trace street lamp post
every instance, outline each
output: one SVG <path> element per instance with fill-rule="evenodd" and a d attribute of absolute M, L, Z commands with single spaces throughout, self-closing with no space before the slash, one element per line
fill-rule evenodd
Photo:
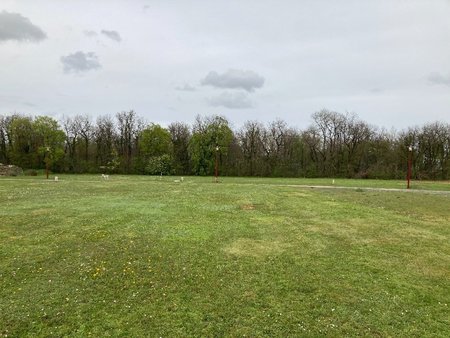
<path fill-rule="evenodd" d="M 50 147 L 46 147 L 46 154 L 45 152 L 46 156 L 45 160 L 46 166 L 46 178 L 48 181 L 49 175 L 49 166 L 48 161 L 49 163 L 48 155 L 50 151 Z"/>
<path fill-rule="evenodd" d="M 413 149 L 411 145 L 408 148 L 408 163 L 407 180 L 407 189 L 410 189 L 410 182 L 412 174 L 411 175 L 412 165 L 412 151 Z"/>
<path fill-rule="evenodd" d="M 218 156 L 219 146 L 216 146 L 215 151 L 216 151 L 215 158 L 215 183 L 218 183 Z"/>

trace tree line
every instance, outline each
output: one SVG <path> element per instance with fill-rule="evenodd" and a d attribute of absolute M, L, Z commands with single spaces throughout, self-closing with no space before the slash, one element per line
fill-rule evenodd
<path fill-rule="evenodd" d="M 247 121 L 239 130 L 233 130 L 225 116 L 198 116 L 192 126 L 182 122 L 173 122 L 166 128 L 154 123 L 147 123 L 133 111 L 120 112 L 113 116 L 100 116 L 95 121 L 86 115 L 64 117 L 60 122 L 49 116 L 34 117 L 22 114 L 0 115 L 0 163 L 17 165 L 25 169 L 42 169 L 47 166 L 54 172 L 77 173 L 106 173 L 168 175 L 213 175 L 217 160 L 221 175 L 234 176 L 311 177 L 333 177 L 399 179 L 404 178 L 409 155 L 412 159 L 413 177 L 417 179 L 450 179 L 450 123 L 435 122 L 397 132 L 374 127 L 363 121 L 354 114 L 344 114 L 323 109 L 312 115 L 312 124 L 303 130 L 290 127 L 285 121 L 278 119 L 266 124 L 256 121 Z"/>

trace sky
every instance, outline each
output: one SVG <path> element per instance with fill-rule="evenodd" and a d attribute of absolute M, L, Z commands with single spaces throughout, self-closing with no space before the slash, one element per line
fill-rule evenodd
<path fill-rule="evenodd" d="M 450 122 L 450 0 L 340 0 L 240 0 L 159 0 L 0 0 L 0 114 L 20 113 L 52 116 L 58 119 L 79 114 L 86 114 L 92 117 L 132 110 L 149 122 L 165 125 L 177 121 L 192 123 L 197 115 L 223 114 L 236 129 L 249 119 L 266 123 L 278 119 L 285 120 L 291 127 L 306 128 L 312 123 L 311 114 L 324 109 L 345 113 L 354 113 L 373 126 L 400 129 L 436 121 Z"/>

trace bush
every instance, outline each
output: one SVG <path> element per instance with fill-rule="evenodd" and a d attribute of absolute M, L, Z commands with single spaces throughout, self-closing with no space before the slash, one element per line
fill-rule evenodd
<path fill-rule="evenodd" d="M 38 175 L 37 171 L 33 169 L 30 169 L 25 171 L 25 175 L 30 176 L 36 176 Z"/>
<path fill-rule="evenodd" d="M 22 168 L 19 167 L 14 165 L 4 165 L 0 163 L 0 176 L 14 176 L 23 175 L 23 171 Z"/>
<path fill-rule="evenodd" d="M 146 173 L 152 175 L 170 175 L 172 171 L 171 164 L 172 161 L 170 156 L 166 154 L 164 154 L 165 155 L 151 157 L 148 161 L 146 166 L 145 169 Z"/>

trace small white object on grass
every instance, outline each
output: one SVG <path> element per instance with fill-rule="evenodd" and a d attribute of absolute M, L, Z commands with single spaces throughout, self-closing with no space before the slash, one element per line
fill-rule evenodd
<path fill-rule="evenodd" d="M 54 179 L 55 182 L 58 182 L 59 178 L 58 180 L 58 176 L 55 176 Z"/>
<path fill-rule="evenodd" d="M 102 179 L 107 180 L 109 179 L 109 175 L 102 174 Z"/>
<path fill-rule="evenodd" d="M 175 183 L 180 183 L 180 180 L 174 180 Z"/>
<path fill-rule="evenodd" d="M 184 180 L 184 177 L 181 177 L 181 182 L 185 181 Z"/>
<path fill-rule="evenodd" d="M 335 184 L 335 180 L 333 178 L 332 182 L 333 186 Z"/>

